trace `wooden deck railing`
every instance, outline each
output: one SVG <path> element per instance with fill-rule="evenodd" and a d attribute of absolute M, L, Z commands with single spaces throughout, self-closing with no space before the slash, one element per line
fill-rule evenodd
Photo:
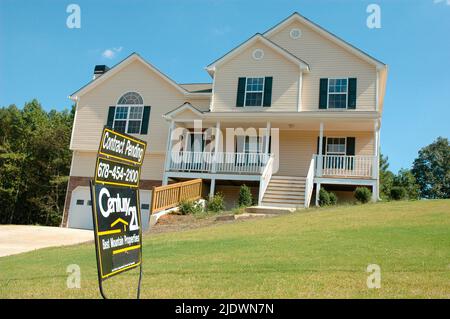
<path fill-rule="evenodd" d="M 151 214 L 167 209 L 172 208 L 178 206 L 181 201 L 186 200 L 196 200 L 201 198 L 202 190 L 202 179 L 195 179 L 189 181 L 171 184 L 169 185 L 157 187 L 153 187 L 152 198 L 151 211 L 150 209 Z"/>

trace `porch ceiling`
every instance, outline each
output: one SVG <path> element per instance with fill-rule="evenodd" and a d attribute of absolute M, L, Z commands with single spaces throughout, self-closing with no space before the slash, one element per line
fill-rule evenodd
<path fill-rule="evenodd" d="M 267 123 L 269 120 L 271 124 L 271 128 L 277 128 L 281 130 L 301 130 L 308 131 L 315 130 L 319 131 L 321 121 L 324 125 L 324 131 L 374 131 L 374 123 L 378 120 L 370 119 L 344 119 L 340 118 L 334 119 L 301 119 L 297 118 L 287 119 L 275 119 L 267 118 L 263 120 L 259 119 L 255 119 L 247 117 L 242 117 L 231 120 L 232 119 L 218 119 L 221 124 L 221 129 L 241 127 L 245 129 L 250 127 L 257 128 L 266 128 Z M 217 122 L 207 121 L 202 122 L 203 127 L 214 127 Z M 187 127 L 193 127 L 193 123 L 185 123 Z"/>

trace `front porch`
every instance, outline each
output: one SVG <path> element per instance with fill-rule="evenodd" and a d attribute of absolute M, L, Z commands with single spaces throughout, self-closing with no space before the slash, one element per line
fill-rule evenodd
<path fill-rule="evenodd" d="M 189 179 L 200 178 L 210 181 L 210 196 L 215 195 L 215 181 L 253 181 L 259 183 L 258 204 L 271 203 L 281 203 L 280 198 L 295 206 L 309 207 L 314 187 L 318 193 L 321 184 L 368 185 L 372 187 L 375 200 L 378 196 L 378 146 L 379 124 L 377 119 L 360 119 L 356 121 L 351 118 L 319 118 L 301 117 L 301 114 L 292 114 L 292 118 L 272 112 L 270 121 L 266 116 L 252 118 L 241 113 L 237 118 L 227 114 L 201 113 L 188 105 L 180 108 L 165 119 L 170 121 L 163 184 L 167 184 L 170 179 Z M 289 190 L 289 183 L 295 186 L 293 190 Z"/>

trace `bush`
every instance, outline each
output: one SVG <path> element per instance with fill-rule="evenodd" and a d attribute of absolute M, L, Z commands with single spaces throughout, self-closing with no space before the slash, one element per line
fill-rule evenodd
<path fill-rule="evenodd" d="M 321 188 L 319 192 L 319 205 L 322 206 L 326 206 L 330 205 L 330 196 L 328 192 L 323 188 Z"/>
<path fill-rule="evenodd" d="M 322 206 L 336 205 L 337 203 L 337 198 L 336 194 L 327 191 L 323 188 L 321 188 L 319 192 L 319 205 Z"/>
<path fill-rule="evenodd" d="M 216 213 L 224 210 L 225 208 L 224 202 L 224 198 L 223 194 L 219 193 L 217 193 L 207 201 L 206 205 L 206 209 L 209 211 L 216 212 Z"/>
<path fill-rule="evenodd" d="M 329 192 L 330 205 L 336 205 L 338 200 L 336 194 L 332 192 Z"/>
<path fill-rule="evenodd" d="M 253 200 L 251 191 L 249 187 L 248 188 L 245 184 L 240 187 L 239 197 L 238 201 L 239 207 L 248 207 L 252 205 Z"/>
<path fill-rule="evenodd" d="M 357 187 L 354 192 L 354 196 L 358 202 L 362 203 L 366 203 L 370 201 L 372 194 L 372 193 L 368 188 L 364 187 Z"/>
<path fill-rule="evenodd" d="M 181 215 L 194 214 L 202 213 L 203 212 L 203 208 L 202 205 L 191 200 L 184 200 L 186 201 L 181 201 L 179 207 L 179 212 Z"/>
<path fill-rule="evenodd" d="M 391 199 L 396 200 L 402 200 L 406 198 L 407 196 L 407 192 L 405 188 L 400 186 L 395 186 L 393 187 L 392 187 L 390 195 Z"/>

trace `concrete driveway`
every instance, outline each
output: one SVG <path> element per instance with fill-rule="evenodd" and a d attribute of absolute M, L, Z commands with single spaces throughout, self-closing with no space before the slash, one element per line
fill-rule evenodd
<path fill-rule="evenodd" d="M 93 231 L 66 228 L 22 225 L 0 225 L 0 257 L 26 252 L 42 248 L 68 245 L 72 245 L 93 240 L 94 238 Z"/>

